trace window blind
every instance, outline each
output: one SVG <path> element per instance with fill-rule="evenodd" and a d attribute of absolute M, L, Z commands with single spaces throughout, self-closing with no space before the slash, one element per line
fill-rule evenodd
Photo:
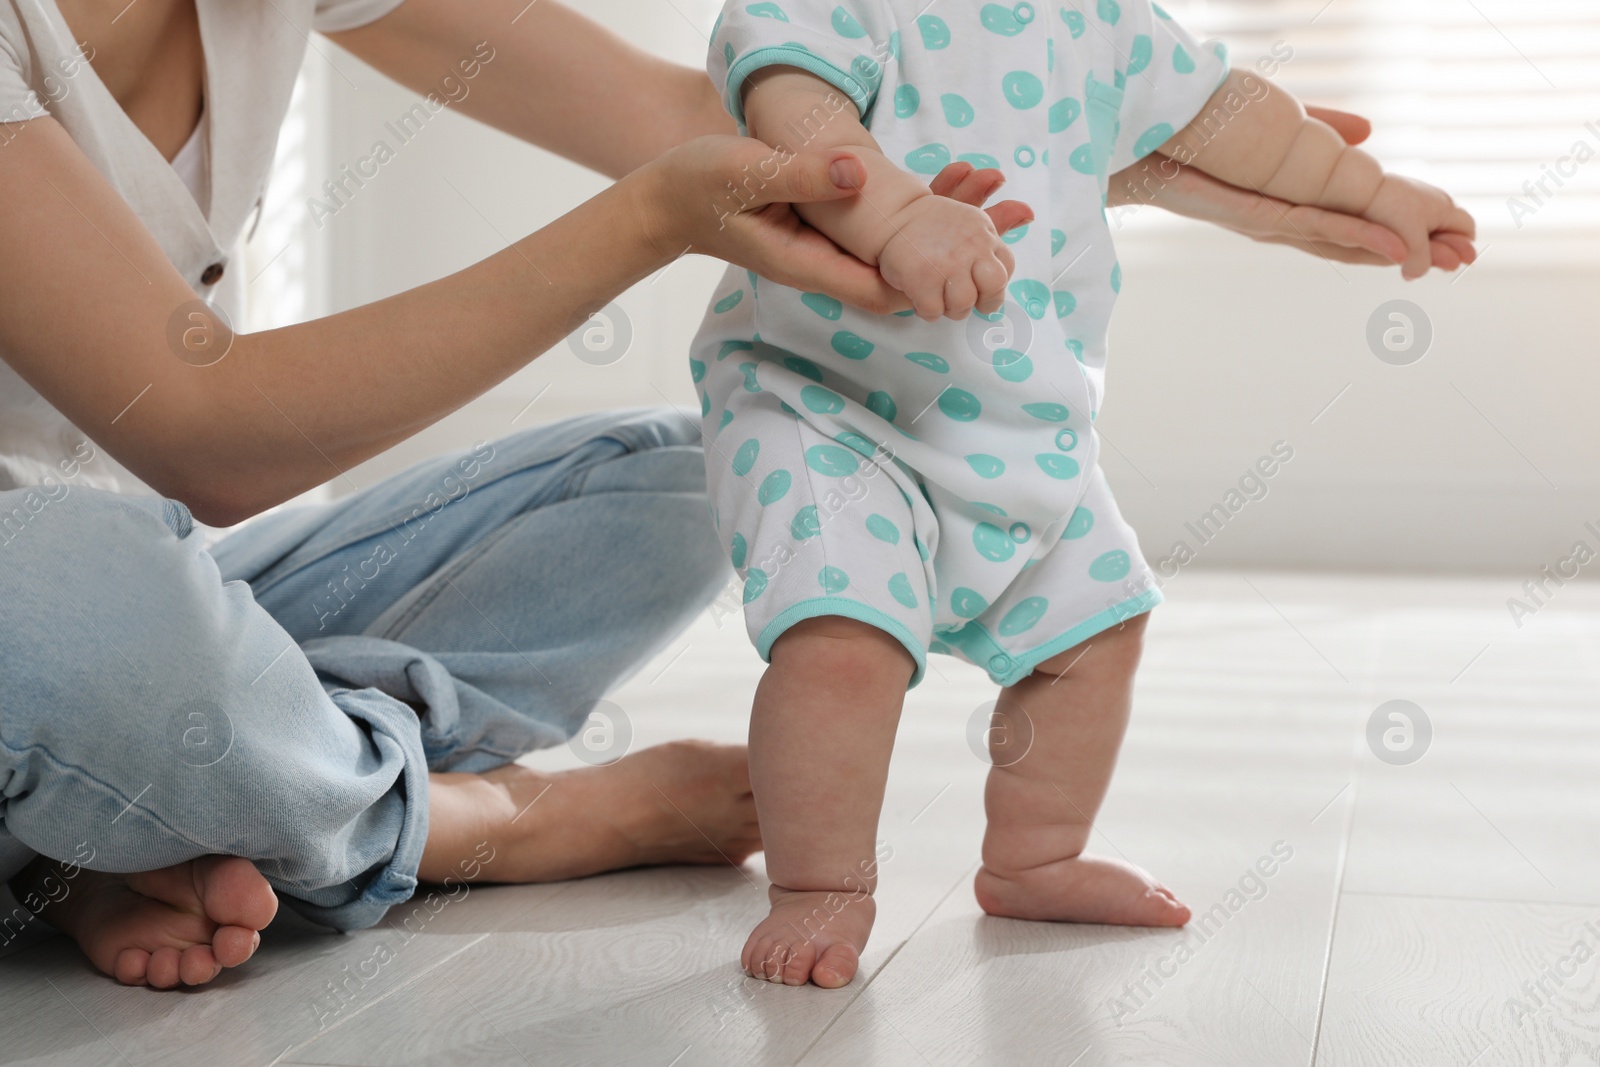
<path fill-rule="evenodd" d="M 1226 41 L 1235 67 L 1246 68 L 1270 58 L 1273 80 L 1303 100 L 1360 113 L 1371 119 L 1376 131 L 1367 146 L 1390 169 L 1444 187 L 1477 217 L 1483 239 L 1512 234 L 1581 240 L 1600 259 L 1600 67 L 1600 0 L 1171 0 L 1166 9 L 1197 34 Z M 1285 45 L 1293 56 L 1278 63 Z"/>

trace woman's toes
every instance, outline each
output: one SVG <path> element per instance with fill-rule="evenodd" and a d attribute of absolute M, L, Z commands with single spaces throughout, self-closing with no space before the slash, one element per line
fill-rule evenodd
<path fill-rule="evenodd" d="M 127 985 L 144 985 L 146 981 L 150 953 L 142 949 L 128 948 L 118 954 L 113 969 L 113 975 L 117 981 Z"/>
<path fill-rule="evenodd" d="M 180 968 L 181 954 L 178 949 L 171 947 L 163 947 L 150 954 L 146 975 L 146 984 L 157 989 L 169 989 L 175 987 L 180 982 Z"/>
<path fill-rule="evenodd" d="M 223 967 L 235 967 L 249 959 L 260 943 L 260 934 L 256 930 L 238 926 L 225 926 L 219 928 L 213 938 L 211 947 L 218 964 Z"/>
<path fill-rule="evenodd" d="M 831 989 L 843 987 L 852 980 L 859 966 L 859 955 L 851 945 L 839 943 L 828 947 L 817 961 L 811 972 L 811 979 L 818 986 Z"/>
<path fill-rule="evenodd" d="M 265 879 L 250 861 L 239 857 L 221 856 L 207 856 L 195 861 L 193 878 L 195 886 L 208 918 L 220 925 L 237 926 L 258 930 L 269 924 L 277 913 L 278 902 L 275 894 Z"/>
<path fill-rule="evenodd" d="M 183 950 L 180 957 L 179 974 L 182 984 L 190 986 L 200 985 L 211 981 L 221 972 L 222 968 L 209 946 L 197 945 Z"/>

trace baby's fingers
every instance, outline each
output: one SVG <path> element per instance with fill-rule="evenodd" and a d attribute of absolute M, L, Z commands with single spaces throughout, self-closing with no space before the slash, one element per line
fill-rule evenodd
<path fill-rule="evenodd" d="M 1444 245 L 1453 250 L 1461 262 L 1469 264 L 1476 262 L 1478 255 L 1475 245 L 1471 237 L 1463 233 L 1448 231 L 1439 231 L 1432 234 L 1432 240 L 1435 246 Z"/>
<path fill-rule="evenodd" d="M 1003 305 L 1005 296 L 1005 286 L 1010 276 L 1010 269 L 996 256 L 979 259 L 974 265 L 971 276 L 976 289 L 975 308 L 985 315 L 997 313 Z"/>
<path fill-rule="evenodd" d="M 943 295 L 944 315 L 949 318 L 958 320 L 966 318 L 977 301 L 978 291 L 972 272 L 957 271 L 946 281 Z"/>
<path fill-rule="evenodd" d="M 1456 205 L 1452 204 L 1441 224 L 1435 227 L 1436 231 L 1445 230 L 1464 235 L 1469 241 L 1476 238 L 1476 223 L 1474 218 L 1470 213 Z"/>
<path fill-rule="evenodd" d="M 912 302 L 914 311 L 918 318 L 931 322 L 940 319 L 945 314 L 945 297 L 946 279 L 934 266 L 924 260 L 912 268 L 903 291 Z"/>
<path fill-rule="evenodd" d="M 1460 267 L 1462 261 L 1458 252 L 1450 245 L 1439 241 L 1436 235 L 1430 242 L 1430 250 L 1432 258 L 1432 267 L 1448 272 L 1454 271 Z"/>
<path fill-rule="evenodd" d="M 1407 280 L 1413 280 L 1423 277 L 1433 266 L 1433 252 L 1429 234 L 1425 229 L 1413 224 L 1408 224 L 1399 232 L 1407 247 L 1407 255 L 1402 264 L 1402 276 Z"/>

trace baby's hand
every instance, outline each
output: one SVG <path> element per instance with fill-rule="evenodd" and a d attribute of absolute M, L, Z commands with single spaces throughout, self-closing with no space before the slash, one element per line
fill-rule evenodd
<path fill-rule="evenodd" d="M 1402 266 L 1402 275 L 1408 279 L 1423 277 L 1434 263 L 1433 241 L 1445 244 L 1469 263 L 1475 256 L 1471 243 L 1475 235 L 1475 222 L 1470 214 L 1458 207 L 1445 192 L 1428 184 L 1395 175 L 1386 175 L 1362 216 L 1391 230 L 1404 240 L 1409 254 Z"/>
<path fill-rule="evenodd" d="M 986 212 L 943 196 L 928 195 L 917 198 L 890 218 L 895 232 L 879 254 L 878 267 L 885 280 L 910 298 L 917 316 L 931 322 L 943 316 L 963 320 L 974 307 L 988 315 L 1002 307 L 1007 283 L 1015 261 Z"/>

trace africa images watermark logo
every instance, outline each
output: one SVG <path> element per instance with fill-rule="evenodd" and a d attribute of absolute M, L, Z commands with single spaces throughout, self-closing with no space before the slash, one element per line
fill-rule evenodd
<path fill-rule="evenodd" d="M 398 156 L 398 151 L 417 137 L 433 118 L 451 106 L 461 104 L 471 92 L 470 82 L 496 57 L 496 51 L 486 40 L 475 45 L 472 55 L 458 61 L 423 98 L 394 120 L 384 123 L 384 130 L 390 137 L 375 140 L 368 154 L 339 167 L 334 177 L 323 182 L 322 197 L 308 197 L 306 204 L 311 220 L 320 230 L 329 218 L 341 212 L 368 182 L 377 178 L 383 168 Z"/>
<path fill-rule="evenodd" d="M 1507 198 L 1508 212 L 1517 229 L 1522 229 L 1527 219 L 1538 213 L 1572 179 L 1578 175 L 1580 169 L 1600 154 L 1600 121 L 1589 121 L 1583 127 L 1589 136 L 1580 138 L 1574 142 L 1569 152 L 1550 163 L 1542 164 L 1539 178 L 1524 181 L 1520 196 L 1515 194 Z"/>

